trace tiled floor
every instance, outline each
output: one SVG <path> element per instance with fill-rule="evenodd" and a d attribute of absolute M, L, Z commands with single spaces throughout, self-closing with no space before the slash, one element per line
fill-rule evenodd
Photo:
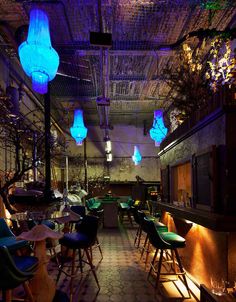
<path fill-rule="evenodd" d="M 120 302 L 130 302 L 134 301 L 151 302 L 158 301 L 162 302 L 169 301 L 198 301 L 193 298 L 188 299 L 184 299 L 173 282 L 167 282 L 163 287 L 163 291 L 162 295 L 158 294 L 153 286 L 147 279 L 147 271 L 144 264 L 140 259 L 140 252 L 133 246 L 134 238 L 137 228 L 133 227 L 128 224 L 120 225 L 118 229 L 100 229 L 98 235 L 103 252 L 103 259 L 100 263 L 100 254 L 98 249 L 94 249 L 94 263 L 96 266 L 96 270 L 100 285 L 100 291 L 98 289 L 91 271 L 84 272 L 82 282 L 81 281 L 81 274 L 79 271 L 74 282 L 74 291 L 73 302 Z M 62 291 L 69 293 L 69 279 L 63 273 L 56 287 Z M 50 274 L 55 274 L 55 264 L 50 261 L 49 268 Z M 184 296 L 189 297 L 183 289 Z M 83 268 L 86 270 L 87 266 Z"/>

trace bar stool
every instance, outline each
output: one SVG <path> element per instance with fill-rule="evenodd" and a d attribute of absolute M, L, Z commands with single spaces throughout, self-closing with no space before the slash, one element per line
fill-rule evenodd
<path fill-rule="evenodd" d="M 127 198 L 129 199 L 125 202 L 123 202 L 119 203 L 118 207 L 119 213 L 119 218 L 121 222 L 122 223 L 123 223 L 124 217 L 124 215 L 127 215 L 128 218 L 131 225 L 131 226 L 133 225 L 132 220 L 131 214 L 132 210 L 132 207 L 134 203 L 134 200 L 131 198 Z"/>
<path fill-rule="evenodd" d="M 150 250 L 150 242 L 148 236 L 148 232 L 150 227 L 149 225 L 154 223 L 155 226 L 157 231 L 160 232 L 168 232 L 168 227 L 164 224 L 152 218 L 148 217 L 144 217 L 143 220 L 142 225 L 142 229 L 146 234 L 146 236 L 144 244 L 141 251 L 140 261 L 142 258 L 145 251 L 146 253 L 145 264 L 145 268 L 147 263 Z M 146 246 L 147 244 L 147 248 Z"/>
<path fill-rule="evenodd" d="M 68 233 L 64 235 L 62 239 L 59 240 L 60 244 L 66 247 L 67 251 L 72 248 L 73 252 L 71 270 L 70 275 L 63 271 L 64 262 L 63 260 L 57 277 L 57 283 L 59 279 L 62 272 L 69 276 L 71 278 L 70 287 L 70 302 L 73 298 L 73 282 L 75 275 L 75 265 L 76 251 L 80 252 L 79 253 L 79 257 L 80 269 L 82 266 L 82 261 L 86 262 L 89 265 L 99 289 L 100 288 L 99 284 L 94 265 L 93 265 L 90 253 L 90 248 L 96 243 L 98 224 L 98 217 L 94 216 L 90 216 L 86 215 L 83 219 L 80 225 L 80 231 L 78 232 Z M 83 260 L 81 254 L 81 250 L 84 250 L 87 258 L 87 262 Z"/>
<path fill-rule="evenodd" d="M 103 255 L 100 243 L 99 244 L 98 236 L 96 236 L 96 238 L 95 242 L 90 248 L 91 261 L 92 259 L 93 261 L 93 255 L 92 250 L 96 248 L 98 248 L 101 255 L 101 258 L 99 262 L 103 259 Z M 85 233 L 87 227 L 85 223 L 84 224 L 82 219 L 82 222 L 78 222 L 75 227 L 76 231 L 81 233 Z M 98 223 L 99 225 L 99 221 L 100 217 L 96 216 L 98 219 Z M 82 270 L 82 265 L 81 267 L 81 272 Z"/>
<path fill-rule="evenodd" d="M 79 215 L 83 218 L 86 214 L 86 207 L 82 205 L 78 205 L 76 206 L 72 206 L 70 207 L 71 211 L 72 211 Z M 70 232 L 72 232 L 74 227 L 75 224 L 76 226 L 76 222 L 77 224 L 79 219 L 76 220 L 72 220 L 69 222 L 70 228 Z"/>
<path fill-rule="evenodd" d="M 148 224 L 148 236 L 150 242 L 156 249 L 151 265 L 148 276 L 148 280 L 153 270 L 157 277 L 156 280 L 156 288 L 159 284 L 161 275 L 170 275 L 183 276 L 183 280 L 182 280 L 186 287 L 190 297 L 190 293 L 186 277 L 186 273 L 183 268 L 178 252 L 177 248 L 184 248 L 186 244 L 184 238 L 172 232 L 158 232 L 154 223 Z M 173 265 L 173 272 L 169 271 L 170 272 L 161 272 L 162 264 L 164 263 L 163 258 L 163 252 L 170 249 L 171 253 L 171 258 Z M 158 263 L 158 269 L 155 268 L 155 263 L 159 249 L 160 251 L 160 255 Z M 177 272 L 175 257 L 180 270 Z"/>
<path fill-rule="evenodd" d="M 142 228 L 141 223 L 143 219 L 145 216 L 145 214 L 141 211 L 134 207 L 132 208 L 133 212 L 133 216 L 135 221 L 138 225 L 138 228 L 136 233 L 134 242 L 134 246 L 138 247 L 136 248 L 139 248 L 141 239 L 142 232 Z M 137 246 L 136 245 L 136 241 L 137 242 Z"/>

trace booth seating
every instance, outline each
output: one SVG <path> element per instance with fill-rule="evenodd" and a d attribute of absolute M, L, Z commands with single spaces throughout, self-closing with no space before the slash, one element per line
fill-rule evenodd
<path fill-rule="evenodd" d="M 0 246 L 0 269 L 2 276 L 0 279 L 0 287 L 2 291 L 3 295 L 3 301 L 8 301 L 8 302 L 12 301 L 11 298 L 11 290 L 17 287 L 23 283 L 24 288 L 29 300 L 26 301 L 33 301 L 33 297 L 29 287 L 26 282 L 32 278 L 37 268 L 38 262 L 38 258 L 31 256 L 11 256 L 6 246 Z"/>
<path fill-rule="evenodd" d="M 186 273 L 183 268 L 178 252 L 178 248 L 184 248 L 186 244 L 185 239 L 173 232 L 159 232 L 156 227 L 154 222 L 148 224 L 148 236 L 149 240 L 152 245 L 156 250 L 153 258 L 148 276 L 148 280 L 153 271 L 156 275 L 156 288 L 159 285 L 160 279 L 162 275 L 166 276 L 171 275 L 181 276 L 182 280 L 185 285 L 190 297 L 190 293 L 186 277 Z M 171 258 L 172 267 L 171 265 L 172 270 L 164 271 L 166 272 L 161 272 L 162 266 L 164 262 L 163 257 L 164 250 L 167 254 L 168 249 L 170 253 L 169 257 Z M 159 257 L 157 269 L 155 265 L 157 259 L 158 251 L 160 251 L 160 257 Z M 176 267 L 178 263 L 179 268 Z M 170 262 L 168 258 L 168 263 Z M 177 259 L 177 263 L 176 262 Z"/>
<path fill-rule="evenodd" d="M 26 247 L 30 246 L 29 245 L 28 241 L 24 240 L 16 240 L 16 238 L 8 226 L 4 218 L 0 218 L 0 247 L 5 246 L 7 247 L 10 252 L 13 252 L 22 248 Z"/>

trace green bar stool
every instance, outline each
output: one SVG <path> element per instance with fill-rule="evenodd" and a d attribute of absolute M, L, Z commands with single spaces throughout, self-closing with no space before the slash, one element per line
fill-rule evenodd
<path fill-rule="evenodd" d="M 147 216 L 143 218 L 142 225 L 142 230 L 146 233 L 146 237 L 141 252 L 140 260 L 142 259 L 144 252 L 146 252 L 145 263 L 145 269 L 147 264 L 150 251 L 150 242 L 148 236 L 148 232 L 150 227 L 149 225 L 154 223 L 155 226 L 157 231 L 162 232 L 168 232 L 168 227 L 164 224 L 156 220 L 158 219 L 152 216 Z"/>
<path fill-rule="evenodd" d="M 178 248 L 184 248 L 186 244 L 185 239 L 175 233 L 171 232 L 159 232 L 153 222 L 148 225 L 148 236 L 150 242 L 156 249 L 151 265 L 148 276 L 148 280 L 153 270 L 156 275 L 156 288 L 159 284 L 161 275 L 175 275 L 179 277 L 183 276 L 182 280 L 186 288 L 190 297 L 190 293 L 186 277 L 186 273 L 183 268 L 178 252 Z M 162 264 L 164 263 L 163 258 L 163 253 L 168 250 L 172 251 L 171 252 L 171 261 L 173 264 L 172 271 L 165 272 L 161 272 Z M 155 264 L 158 253 L 160 249 L 160 255 L 157 270 Z M 175 260 L 176 258 L 179 269 L 177 269 Z M 168 260 L 169 263 L 169 259 Z"/>

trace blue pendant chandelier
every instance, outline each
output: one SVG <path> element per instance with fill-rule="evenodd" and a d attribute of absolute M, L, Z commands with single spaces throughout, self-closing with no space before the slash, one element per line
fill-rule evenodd
<path fill-rule="evenodd" d="M 150 136 L 155 142 L 155 146 L 160 146 L 160 144 L 167 134 L 168 130 L 165 126 L 163 120 L 163 114 L 162 110 L 155 110 L 154 112 L 154 116 L 153 127 L 150 129 L 149 134 L 150 132 Z"/>
<path fill-rule="evenodd" d="M 132 157 L 132 159 L 135 164 L 135 165 L 139 165 L 142 159 L 142 157 L 140 152 L 138 146 L 134 146 L 134 153 Z"/>
<path fill-rule="evenodd" d="M 76 145 L 82 145 L 83 140 L 86 138 L 88 129 L 84 126 L 83 115 L 83 111 L 81 110 L 75 110 L 74 115 L 74 120 L 73 127 L 70 128 L 70 132 L 72 137 L 75 139 L 76 143 Z"/>
<path fill-rule="evenodd" d="M 43 94 L 47 93 L 47 88 L 48 82 L 52 80 L 55 76 L 59 65 L 59 57 L 57 53 L 54 48 L 52 48 L 49 29 L 49 23 L 48 18 L 45 12 L 39 9 L 32 9 L 30 13 L 30 20 L 28 33 L 27 40 L 20 45 L 18 49 L 21 64 L 23 69 L 28 76 L 32 78 L 32 87 L 34 91 Z"/>

